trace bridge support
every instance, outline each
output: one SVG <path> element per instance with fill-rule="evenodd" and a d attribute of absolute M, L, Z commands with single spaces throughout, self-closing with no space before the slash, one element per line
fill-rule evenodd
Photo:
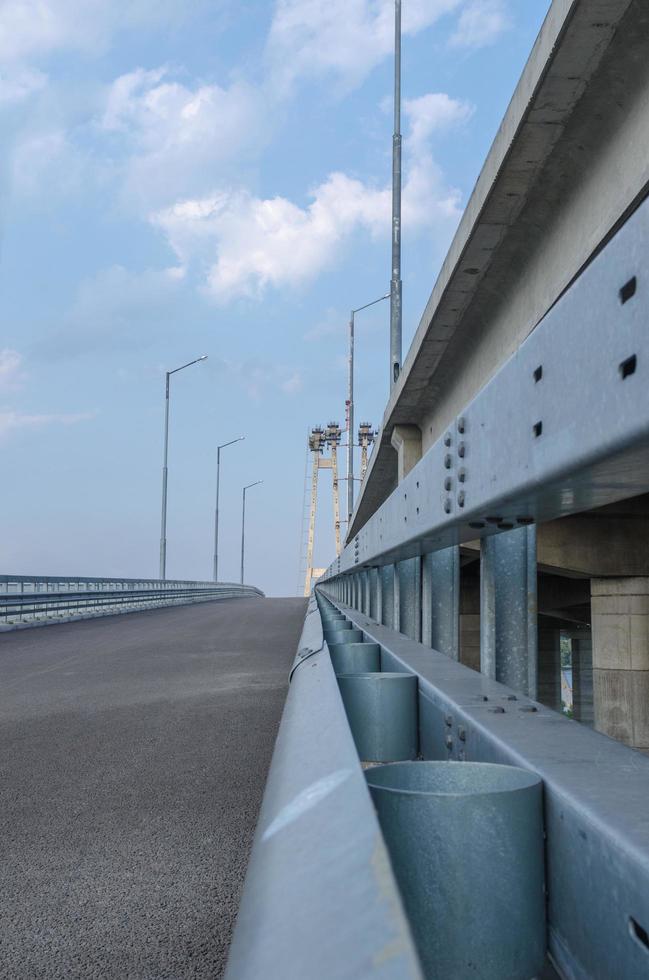
<path fill-rule="evenodd" d="M 537 586 L 536 563 L 536 528 L 532 526 L 515 529 L 481 539 L 481 605 L 480 624 L 481 672 L 535 699 L 537 695 Z"/>
<path fill-rule="evenodd" d="M 594 721 L 593 702 L 593 680 L 592 647 L 591 632 L 586 630 L 578 634 L 573 634 L 571 638 L 572 653 L 573 718 L 592 727 Z"/>
<path fill-rule="evenodd" d="M 546 617 L 541 617 L 538 632 L 538 687 L 537 696 L 539 701 L 548 707 L 558 711 L 562 709 L 561 674 L 561 631 L 558 625 Z"/>
<path fill-rule="evenodd" d="M 649 577 L 593 579 L 591 585 L 594 705 L 595 729 L 649 754 Z"/>
<path fill-rule="evenodd" d="M 395 425 L 392 431 L 391 440 L 392 447 L 397 451 L 398 461 L 397 467 L 398 473 L 398 483 L 402 481 L 421 458 L 422 454 L 422 437 L 420 428 L 415 425 Z"/>

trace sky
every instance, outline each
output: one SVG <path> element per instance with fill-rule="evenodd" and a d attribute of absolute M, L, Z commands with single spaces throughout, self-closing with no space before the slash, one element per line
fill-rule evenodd
<path fill-rule="evenodd" d="M 2 521 L 0 573 L 156 577 L 158 571 L 165 372 L 206 353 L 209 359 L 171 377 L 167 578 L 211 579 L 217 445 L 244 434 L 245 440 L 222 451 L 219 568 L 222 581 L 239 578 L 242 486 L 263 479 L 247 495 L 245 579 L 271 595 L 297 594 L 307 437 L 310 426 L 345 420 L 348 311 L 389 291 L 393 6 L 389 0 L 39 0 L 0 0 L 0 494 Z M 403 323 L 405 355 L 461 215 L 549 6 L 548 0 L 403 0 Z M 389 303 L 381 303 L 356 317 L 356 420 L 379 425 L 389 390 Z M 334 554 L 330 476 L 322 471 L 315 565 L 327 566 Z"/>

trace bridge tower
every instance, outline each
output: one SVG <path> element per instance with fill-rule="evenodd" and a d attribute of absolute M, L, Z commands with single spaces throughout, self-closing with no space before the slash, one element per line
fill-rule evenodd
<path fill-rule="evenodd" d="M 308 450 L 313 455 L 311 483 L 309 517 L 306 550 L 304 596 L 310 595 L 313 582 L 323 573 L 324 569 L 313 567 L 313 559 L 318 493 L 318 477 L 321 469 L 332 469 L 332 481 L 335 543 L 337 555 L 341 548 L 340 515 L 339 486 L 337 451 L 340 444 L 342 431 L 338 422 L 330 422 L 326 427 L 314 426 L 308 437 Z M 324 455 L 326 449 L 330 449 L 330 455 Z"/>
<path fill-rule="evenodd" d="M 374 442 L 376 434 L 370 423 L 363 422 L 359 424 L 358 437 L 358 441 L 361 448 L 361 464 L 360 479 L 363 480 L 368 466 L 368 452 L 369 448 Z"/>

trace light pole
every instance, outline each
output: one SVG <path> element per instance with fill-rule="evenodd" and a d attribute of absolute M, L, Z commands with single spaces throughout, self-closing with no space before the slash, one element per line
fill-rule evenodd
<path fill-rule="evenodd" d="M 217 470 L 216 489 L 215 512 L 214 535 L 213 577 L 214 582 L 218 582 L 218 543 L 219 521 L 219 498 L 220 476 L 220 454 L 222 449 L 245 439 L 244 435 L 223 444 L 217 446 Z"/>
<path fill-rule="evenodd" d="M 387 293 L 373 301 L 351 311 L 349 326 L 349 367 L 348 390 L 348 434 L 347 457 L 347 495 L 348 529 L 350 525 L 354 502 L 354 492 L 353 488 L 354 474 L 353 443 L 354 435 L 354 338 L 355 314 L 384 300 L 391 298 L 391 293 Z"/>
<path fill-rule="evenodd" d="M 392 185 L 392 271 L 390 289 L 390 356 L 391 360 L 390 375 L 390 391 L 394 387 L 400 374 L 402 350 L 402 293 L 401 270 L 401 158 L 402 154 L 400 125 L 401 79 L 401 0 L 395 0 L 395 54 L 394 77 L 394 119 Z"/>
<path fill-rule="evenodd" d="M 263 483 L 263 479 L 247 485 L 243 488 L 242 499 L 242 520 L 241 543 L 241 575 L 240 579 L 242 586 L 244 583 L 244 560 L 245 538 L 245 523 L 246 501 L 246 491 L 252 487 Z"/>
<path fill-rule="evenodd" d="M 165 405 L 164 448 L 162 479 L 162 505 L 159 572 L 161 581 L 166 579 L 166 534 L 167 512 L 168 435 L 169 421 L 170 376 L 192 365 L 207 359 L 208 355 L 202 356 L 171 371 L 166 372 Z"/>

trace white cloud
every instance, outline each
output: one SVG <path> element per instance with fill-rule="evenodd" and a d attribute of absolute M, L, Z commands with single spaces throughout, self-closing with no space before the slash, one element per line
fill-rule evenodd
<path fill-rule="evenodd" d="M 223 168 L 228 164 L 241 168 L 246 152 L 260 144 L 267 130 L 261 92 L 248 85 L 238 82 L 227 88 L 211 85 L 201 85 L 191 88 L 169 78 L 169 72 L 164 68 L 148 71 L 140 68 L 118 78 L 110 87 L 100 129 L 112 139 L 125 194 L 149 208 L 157 207 L 183 196 L 201 194 L 214 185 L 215 175 L 224 176 Z"/>
<path fill-rule="evenodd" d="M 29 414 L 10 410 L 8 411 L 0 411 L 0 438 L 4 438 L 17 431 L 25 429 L 33 430 L 52 425 L 71 425 L 94 418 L 94 413 L 79 413 Z"/>
<path fill-rule="evenodd" d="M 36 92 L 42 90 L 47 82 L 47 76 L 40 71 L 24 67 L 17 67 L 11 70 L 0 73 L 0 107 L 13 105 L 24 101 Z"/>
<path fill-rule="evenodd" d="M 304 384 L 303 378 L 300 372 L 295 371 L 281 383 L 281 390 L 288 395 L 298 394 L 303 388 Z"/>
<path fill-rule="evenodd" d="M 54 196 L 58 199 L 78 190 L 88 172 L 86 167 L 87 159 L 71 142 L 65 128 L 48 128 L 31 132 L 27 132 L 15 143 L 11 157 L 12 184 L 15 191 L 22 195 L 39 198 L 39 201 L 50 200 Z"/>
<path fill-rule="evenodd" d="M 509 26 L 510 22 L 505 5 L 504 0 L 470 0 L 462 12 L 459 19 L 456 31 L 451 37 L 449 42 L 452 47 L 477 48 L 486 46 L 494 42 Z"/>
<path fill-rule="evenodd" d="M 359 84 L 374 67 L 392 52 L 394 39 L 394 0 L 277 0 L 267 46 L 267 55 L 275 82 L 282 87 L 288 87 L 299 77 L 319 77 L 332 73 L 344 85 Z M 405 35 L 413 35 L 435 23 L 440 17 L 457 9 L 463 0 L 409 0 L 403 5 L 402 28 Z"/>
<path fill-rule="evenodd" d="M 292 396 L 302 390 L 304 382 L 301 372 L 284 365 L 270 362 L 258 357 L 252 357 L 242 361 L 222 361 L 222 366 L 237 382 L 251 399 L 259 401 L 266 397 L 268 392 L 279 391 L 286 395 Z"/>
<path fill-rule="evenodd" d="M 14 390 L 20 386 L 23 380 L 22 366 L 23 358 L 21 354 L 17 351 L 9 348 L 0 349 L 0 391 Z"/>
<path fill-rule="evenodd" d="M 183 13 L 183 3 L 178 0 L 128 0 L 127 4 L 113 0 L 3 0 L 0 4 L 0 62 L 4 64 L 30 59 L 42 58 L 54 52 L 67 49 L 96 52 L 105 48 L 115 34 L 126 29 L 178 19 Z"/>
<path fill-rule="evenodd" d="M 467 122 L 473 113 L 473 108 L 469 103 L 454 99 L 444 93 L 430 93 L 418 98 L 404 100 L 403 109 L 409 123 L 409 133 L 407 139 L 407 148 L 414 156 L 426 152 L 428 143 L 433 133 L 448 127 Z"/>
<path fill-rule="evenodd" d="M 310 202 L 303 208 L 284 197 L 260 198 L 241 188 L 179 202 L 152 215 L 152 223 L 164 232 L 183 269 L 195 262 L 207 269 L 206 284 L 208 292 L 221 302 L 240 296 L 257 296 L 267 287 L 297 286 L 309 281 L 335 261 L 341 248 L 360 229 L 375 237 L 390 233 L 391 188 L 371 186 L 343 173 L 333 173 L 311 191 Z M 405 104 L 411 128 L 405 143 L 407 164 L 402 206 L 404 226 L 411 232 L 426 227 L 457 222 L 459 216 L 460 192 L 448 186 L 426 143 L 435 130 L 469 118 L 471 107 L 441 94 L 431 94 Z"/>
<path fill-rule="evenodd" d="M 218 256 L 208 272 L 207 289 L 217 298 L 226 300 L 238 295 L 254 295 L 268 286 L 295 285 L 308 281 L 332 262 L 343 239 L 361 227 L 376 235 L 389 219 L 390 195 L 388 189 L 374 189 L 342 173 L 333 173 L 311 193 L 311 204 L 302 208 L 283 197 L 260 199 L 243 189 L 198 200 L 184 201 L 153 216 L 154 223 L 163 230 L 181 262 L 185 265 L 197 254 Z"/>

